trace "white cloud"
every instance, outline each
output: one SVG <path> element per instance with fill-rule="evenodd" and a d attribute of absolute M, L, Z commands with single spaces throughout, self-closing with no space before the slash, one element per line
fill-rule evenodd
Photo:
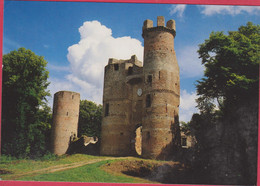
<path fill-rule="evenodd" d="M 178 17 L 183 17 L 183 14 L 186 8 L 186 5 L 172 5 L 170 8 L 170 15 L 177 14 Z"/>
<path fill-rule="evenodd" d="M 81 94 L 81 99 L 87 99 L 93 101 L 97 103 L 102 103 L 103 88 L 104 68 L 107 64 L 109 58 L 124 59 L 130 59 L 132 55 L 136 55 L 140 61 L 143 59 L 143 48 L 141 42 L 138 40 L 127 36 L 121 37 L 116 38 L 112 36 L 112 30 L 103 25 L 97 21 L 86 21 L 79 29 L 80 37 L 80 41 L 72 46 L 68 47 L 68 51 L 67 58 L 70 64 L 69 69 L 70 73 L 65 77 L 61 80 L 55 79 L 51 79 L 52 86 L 50 86 L 51 91 L 52 95 L 56 92 L 62 90 L 66 90 L 78 92 Z M 49 66 L 54 70 L 67 70 L 67 67 L 63 67 Z"/>
<path fill-rule="evenodd" d="M 53 70 L 58 72 L 65 71 L 63 72 L 67 72 L 71 69 L 67 66 L 57 66 L 50 63 L 49 64 L 48 62 L 47 67 L 49 70 Z"/>
<path fill-rule="evenodd" d="M 246 13 L 253 15 L 256 14 L 254 15 L 260 14 L 260 7 L 258 6 L 234 6 L 216 5 L 203 5 L 198 7 L 202 7 L 201 13 L 205 15 L 209 16 L 217 14 L 229 14 L 234 16 L 239 14 Z"/>
<path fill-rule="evenodd" d="M 49 45 L 45 44 L 42 46 L 47 49 L 50 47 Z"/>
<path fill-rule="evenodd" d="M 180 75 L 185 78 L 196 77 L 203 75 L 204 67 L 201 63 L 200 59 L 198 58 L 199 56 L 197 52 L 198 48 L 197 46 L 186 46 L 181 49 L 181 50 L 177 52 L 178 54 L 177 56 L 178 62 L 180 69 Z"/>
<path fill-rule="evenodd" d="M 195 113 L 199 113 L 198 109 L 196 107 L 197 104 L 195 100 L 198 98 L 198 97 L 195 92 L 188 93 L 186 90 L 181 90 L 180 102 L 179 115 L 179 120 L 182 121 L 186 122 L 190 121 L 193 114 Z"/>
<path fill-rule="evenodd" d="M 3 54 L 6 54 L 13 50 L 16 50 L 21 47 L 21 44 L 17 43 L 17 42 L 12 40 L 5 36 L 4 38 L 3 36 Z"/>

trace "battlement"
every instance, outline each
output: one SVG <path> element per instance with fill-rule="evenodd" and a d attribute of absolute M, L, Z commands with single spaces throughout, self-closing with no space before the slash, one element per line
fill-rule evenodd
<path fill-rule="evenodd" d="M 141 62 L 138 60 L 136 55 L 132 55 L 130 59 L 126 60 L 119 59 L 119 60 L 114 58 L 110 58 L 108 61 L 108 65 L 113 64 L 119 64 L 126 63 L 130 63 L 134 64 L 138 66 L 142 66 L 142 62 Z"/>
<path fill-rule="evenodd" d="M 144 37 L 145 34 L 149 32 L 158 30 L 161 31 L 166 31 L 172 33 L 175 38 L 176 33 L 176 29 L 175 22 L 174 20 L 169 20 L 166 24 L 166 28 L 165 25 L 165 20 L 163 16 L 158 16 L 157 19 L 157 27 L 153 27 L 153 21 L 151 20 L 146 20 L 144 21 L 142 30 L 143 30 L 142 36 Z"/>

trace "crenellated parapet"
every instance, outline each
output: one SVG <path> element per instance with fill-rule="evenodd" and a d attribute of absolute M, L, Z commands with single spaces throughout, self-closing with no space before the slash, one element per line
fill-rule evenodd
<path fill-rule="evenodd" d="M 166 159 L 172 157 L 173 149 L 178 147 L 180 139 L 178 132 L 179 121 L 178 121 L 180 98 L 180 91 L 179 68 L 174 48 L 174 39 L 176 34 L 175 20 L 169 20 L 166 24 L 163 16 L 157 17 L 157 26 L 153 27 L 153 20 L 148 20 L 144 21 L 142 32 L 144 40 L 143 64 L 134 54 L 130 59 L 125 60 L 110 58 L 105 68 L 104 80 L 103 107 L 103 116 L 101 130 L 101 146 L 100 151 L 101 155 L 107 155 L 126 156 L 136 154 L 141 155 L 145 158 L 160 159 Z"/>
<path fill-rule="evenodd" d="M 165 31 L 171 33 L 175 38 L 176 34 L 176 30 L 175 21 L 173 20 L 169 20 L 166 24 L 166 28 L 165 25 L 165 20 L 163 16 L 158 16 L 157 19 L 157 27 L 153 27 L 153 21 L 151 20 L 145 20 L 143 24 L 143 29 L 142 29 L 143 31 L 142 36 L 144 37 L 145 34 L 149 32 L 153 32 L 157 30 L 160 31 Z"/>

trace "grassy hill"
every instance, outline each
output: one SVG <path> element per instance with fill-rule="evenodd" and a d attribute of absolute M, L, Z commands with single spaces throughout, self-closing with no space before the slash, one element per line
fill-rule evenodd
<path fill-rule="evenodd" d="M 156 180 L 150 179 L 153 177 L 152 173 L 158 166 L 166 164 L 173 165 L 177 165 L 172 162 L 167 162 L 152 160 L 145 160 L 140 158 L 128 157 L 113 157 L 95 156 L 80 154 L 75 154 L 73 155 L 66 155 L 58 157 L 54 156 L 44 158 L 39 160 L 21 159 L 14 159 L 9 157 L 3 156 L 0 157 L 0 176 L 2 180 L 13 180 L 36 181 L 55 181 L 78 182 L 98 182 L 121 183 L 160 183 Z"/>

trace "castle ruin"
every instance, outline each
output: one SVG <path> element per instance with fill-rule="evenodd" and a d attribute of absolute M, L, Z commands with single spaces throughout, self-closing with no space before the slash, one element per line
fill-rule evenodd
<path fill-rule="evenodd" d="M 157 19 L 157 27 L 153 27 L 153 21 L 147 20 L 144 22 L 142 35 L 144 39 L 144 54 L 143 65 L 134 55 L 128 60 L 109 59 L 108 64 L 105 68 L 103 98 L 103 113 L 101 137 L 101 147 L 100 151 L 101 155 L 107 155 L 120 156 L 137 154 L 141 154 L 144 158 L 161 159 L 166 159 L 171 153 L 174 147 L 180 145 L 180 136 L 178 128 L 179 124 L 178 121 L 180 98 L 180 88 L 179 69 L 174 49 L 175 25 L 175 20 L 169 20 L 165 26 L 164 17 L 160 15 Z"/>
<path fill-rule="evenodd" d="M 53 120 L 51 134 L 51 152 L 58 155 L 61 155 L 66 153 L 72 140 L 72 138 L 77 137 L 78 125 L 79 112 L 80 98 L 80 94 L 75 92 L 65 91 L 60 91 L 54 94 L 53 113 Z"/>

